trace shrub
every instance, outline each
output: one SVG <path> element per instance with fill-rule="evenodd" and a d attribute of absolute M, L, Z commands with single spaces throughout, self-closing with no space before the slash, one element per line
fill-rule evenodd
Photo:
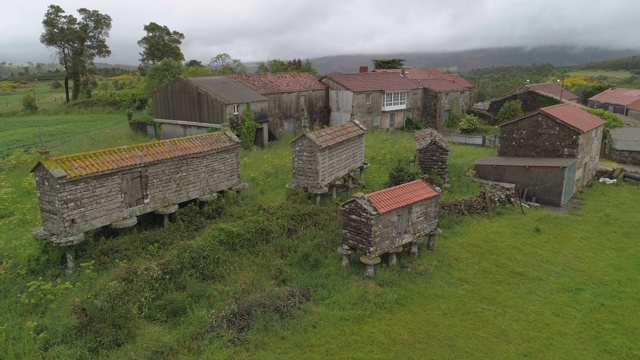
<path fill-rule="evenodd" d="M 524 114 L 522 107 L 522 102 L 519 100 L 512 100 L 504 103 L 500 109 L 497 117 L 495 122 L 500 123 L 514 118 Z"/>
<path fill-rule="evenodd" d="M 390 187 L 402 184 L 418 179 L 421 175 L 421 171 L 417 168 L 399 159 L 396 164 L 389 173 L 389 177 L 387 182 L 385 183 L 385 187 Z"/>
<path fill-rule="evenodd" d="M 426 124 L 425 123 L 424 119 L 417 117 L 408 117 L 405 122 L 404 130 L 412 132 L 424 128 Z"/>
<path fill-rule="evenodd" d="M 38 108 L 37 103 L 36 105 L 36 100 L 31 94 L 27 94 L 21 101 L 23 106 L 23 109 L 28 112 L 33 113 L 37 112 Z"/>
<path fill-rule="evenodd" d="M 480 119 L 477 116 L 469 114 L 464 114 L 466 115 L 463 115 L 458 128 L 462 134 L 463 133 L 467 134 L 471 133 L 477 129 L 480 123 Z"/>
<path fill-rule="evenodd" d="M 594 115 L 599 117 L 607 122 L 605 125 L 605 131 L 612 129 L 610 128 L 620 127 L 624 126 L 624 122 L 615 114 L 603 109 L 584 109 L 588 112 Z"/>
<path fill-rule="evenodd" d="M 62 84 L 57 80 L 55 80 L 51 82 L 50 87 L 52 89 L 58 89 L 62 87 Z"/>
<path fill-rule="evenodd" d="M 434 168 L 431 173 L 426 176 L 426 181 L 433 185 L 438 186 L 436 187 L 442 188 L 444 184 L 444 180 L 438 175 L 435 169 Z"/>
<path fill-rule="evenodd" d="M 241 145 L 243 149 L 248 150 L 252 148 L 254 143 L 255 136 L 259 125 L 255 122 L 253 112 L 252 112 L 250 103 L 247 103 L 247 107 L 244 111 L 243 117 L 243 121 L 239 124 L 238 128 L 239 136 L 241 141 Z"/>
<path fill-rule="evenodd" d="M 457 128 L 459 124 L 460 118 L 460 117 L 456 115 L 453 111 L 450 111 L 448 116 L 445 122 L 445 127 L 450 128 Z"/>

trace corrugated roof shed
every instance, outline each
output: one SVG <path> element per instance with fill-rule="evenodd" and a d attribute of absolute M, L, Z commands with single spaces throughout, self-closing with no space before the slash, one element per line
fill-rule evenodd
<path fill-rule="evenodd" d="M 419 179 L 414 181 L 378 191 L 366 195 L 366 197 L 376 209 L 380 215 L 394 210 L 402 208 L 426 199 L 437 196 L 440 194 L 423 180 Z"/>
<path fill-rule="evenodd" d="M 221 131 L 205 134 L 146 143 L 64 156 L 40 161 L 41 164 L 57 178 L 73 179 L 84 176 L 98 174 L 121 169 L 181 157 L 237 147 L 239 140 L 234 136 Z"/>
<path fill-rule="evenodd" d="M 569 103 L 564 103 L 556 105 L 549 106 L 499 124 L 500 127 L 504 126 L 508 124 L 528 118 L 536 114 L 541 113 L 546 115 L 568 126 L 581 133 L 583 133 L 604 125 L 606 122 L 598 117 L 587 112 Z"/>
<path fill-rule="evenodd" d="M 299 136 L 305 136 L 311 140 L 321 148 L 325 148 L 358 136 L 364 135 L 366 130 L 362 125 L 354 121 L 350 121 L 346 123 L 338 126 L 327 128 L 310 133 L 305 133 Z M 292 141 L 293 143 L 297 138 Z"/>
<path fill-rule="evenodd" d="M 610 135 L 613 143 L 613 147 L 617 150 L 628 151 L 640 151 L 640 127 L 620 127 L 616 128 L 613 128 L 609 130 Z"/>
<path fill-rule="evenodd" d="M 284 93 L 306 91 L 324 90 L 328 87 L 311 74 L 304 72 L 282 72 L 278 73 L 258 73 L 243 75 L 230 75 L 230 78 L 242 84 L 263 95 L 279 93 Z"/>
<path fill-rule="evenodd" d="M 588 99 L 590 101 L 594 101 L 612 104 L 623 105 L 628 105 L 637 101 L 640 100 L 640 89 L 616 88 L 610 88 Z"/>
<path fill-rule="evenodd" d="M 325 75 L 325 78 L 329 79 L 354 92 L 365 91 L 408 91 L 417 88 L 417 85 L 412 81 L 402 76 L 398 73 L 391 73 L 370 72 L 366 73 L 355 73 L 347 74 L 337 73 Z"/>
<path fill-rule="evenodd" d="M 577 161 L 575 158 L 539 158 L 517 157 L 490 156 L 478 160 L 474 162 L 475 165 L 486 166 L 505 166 L 528 167 L 558 167 L 565 168 Z"/>
<path fill-rule="evenodd" d="M 227 76 L 206 76 L 202 77 L 183 77 L 179 78 L 195 86 L 226 104 L 235 104 L 251 102 L 268 101 L 266 97 Z"/>

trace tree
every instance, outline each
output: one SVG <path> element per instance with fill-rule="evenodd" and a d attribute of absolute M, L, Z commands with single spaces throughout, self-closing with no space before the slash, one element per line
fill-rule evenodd
<path fill-rule="evenodd" d="M 238 74 L 247 74 L 247 67 L 240 60 L 231 58 L 230 54 L 223 53 L 213 57 L 207 67 L 214 70 L 219 74 L 223 75 Z"/>
<path fill-rule="evenodd" d="M 497 118 L 497 122 L 500 123 L 514 118 L 520 116 L 524 114 L 522 107 L 522 102 L 519 100 L 511 100 L 504 103 L 500 109 Z"/>
<path fill-rule="evenodd" d="M 203 67 L 203 65 L 200 61 L 193 59 L 185 63 L 185 66 L 188 67 Z"/>
<path fill-rule="evenodd" d="M 312 62 L 308 59 L 303 62 L 298 58 L 286 62 L 282 60 L 278 59 L 269 60 L 266 62 L 259 62 L 256 72 L 268 72 L 272 73 L 283 72 L 288 72 L 292 71 L 297 72 L 307 72 L 317 77 L 320 75 L 318 71 L 313 66 Z"/>
<path fill-rule="evenodd" d="M 138 45 L 143 48 L 140 60 L 142 68 L 147 68 L 151 65 L 156 64 L 167 58 L 179 61 L 184 61 L 184 56 L 179 48 L 185 35 L 177 31 L 172 31 L 166 26 L 162 26 L 154 22 L 151 22 L 143 28 L 147 35 L 138 41 Z"/>
<path fill-rule="evenodd" d="M 144 87 L 146 96 L 148 96 L 163 85 L 180 76 L 183 72 L 184 68 L 180 61 L 172 59 L 163 59 L 160 63 L 150 66 L 145 75 L 145 85 Z"/>
<path fill-rule="evenodd" d="M 624 122 L 620 118 L 620 117 L 613 113 L 603 109 L 599 109 L 585 108 L 584 110 L 606 121 L 605 128 L 605 132 L 608 132 L 612 128 L 625 126 Z"/>
<path fill-rule="evenodd" d="M 72 15 L 67 15 L 61 7 L 56 5 L 49 5 L 43 21 L 44 31 L 40 37 L 41 43 L 56 50 L 60 63 L 65 69 L 65 84 L 66 101 L 69 102 L 69 79 L 73 80 L 73 87 L 72 100 L 76 100 L 80 92 L 81 86 L 91 84 L 90 79 L 95 69 L 93 62 L 96 56 L 102 58 L 109 56 L 111 52 L 106 42 L 111 26 L 111 16 L 83 8 L 78 9 L 80 20 Z"/>
<path fill-rule="evenodd" d="M 385 187 L 390 187 L 395 186 L 409 182 L 420 178 L 421 174 L 421 170 L 405 161 L 398 159 L 395 166 L 392 169 L 388 175 L 388 180 L 385 184 Z"/>
<path fill-rule="evenodd" d="M 404 65 L 405 60 L 403 59 L 372 59 L 373 64 L 375 69 L 401 69 Z"/>
<path fill-rule="evenodd" d="M 21 101 L 24 110 L 31 113 L 36 113 L 38 109 L 38 107 L 36 103 L 36 99 L 30 94 L 28 94 L 24 96 L 24 97 Z"/>

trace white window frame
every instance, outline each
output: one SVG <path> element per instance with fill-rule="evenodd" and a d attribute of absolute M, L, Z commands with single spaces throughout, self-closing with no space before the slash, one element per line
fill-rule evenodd
<path fill-rule="evenodd" d="M 366 94 L 365 103 L 367 104 L 371 104 L 372 100 L 372 94 L 368 93 L 370 94 Z"/>
<path fill-rule="evenodd" d="M 233 104 L 233 114 L 238 114 L 238 104 Z"/>
<path fill-rule="evenodd" d="M 386 111 L 401 110 L 406 109 L 406 104 L 409 97 L 409 91 L 395 91 L 393 92 L 385 92 L 383 95 L 382 107 L 382 111 Z"/>

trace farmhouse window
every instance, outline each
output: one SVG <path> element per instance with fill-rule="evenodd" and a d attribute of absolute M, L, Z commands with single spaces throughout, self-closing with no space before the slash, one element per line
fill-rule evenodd
<path fill-rule="evenodd" d="M 379 128 L 380 124 L 380 115 L 375 115 L 373 118 L 373 126 L 378 126 Z"/>
<path fill-rule="evenodd" d="M 366 104 L 371 104 L 372 98 L 372 94 L 366 94 Z"/>
<path fill-rule="evenodd" d="M 382 110 L 385 111 L 405 109 L 408 95 L 408 92 L 387 92 L 384 94 L 384 98 Z"/>
<path fill-rule="evenodd" d="M 122 188 L 124 199 L 124 203 L 127 208 L 135 207 L 144 204 L 146 196 L 146 185 L 141 171 L 134 172 L 128 173 L 122 175 Z"/>
<path fill-rule="evenodd" d="M 233 114 L 238 114 L 238 104 L 234 104 L 233 107 Z"/>

